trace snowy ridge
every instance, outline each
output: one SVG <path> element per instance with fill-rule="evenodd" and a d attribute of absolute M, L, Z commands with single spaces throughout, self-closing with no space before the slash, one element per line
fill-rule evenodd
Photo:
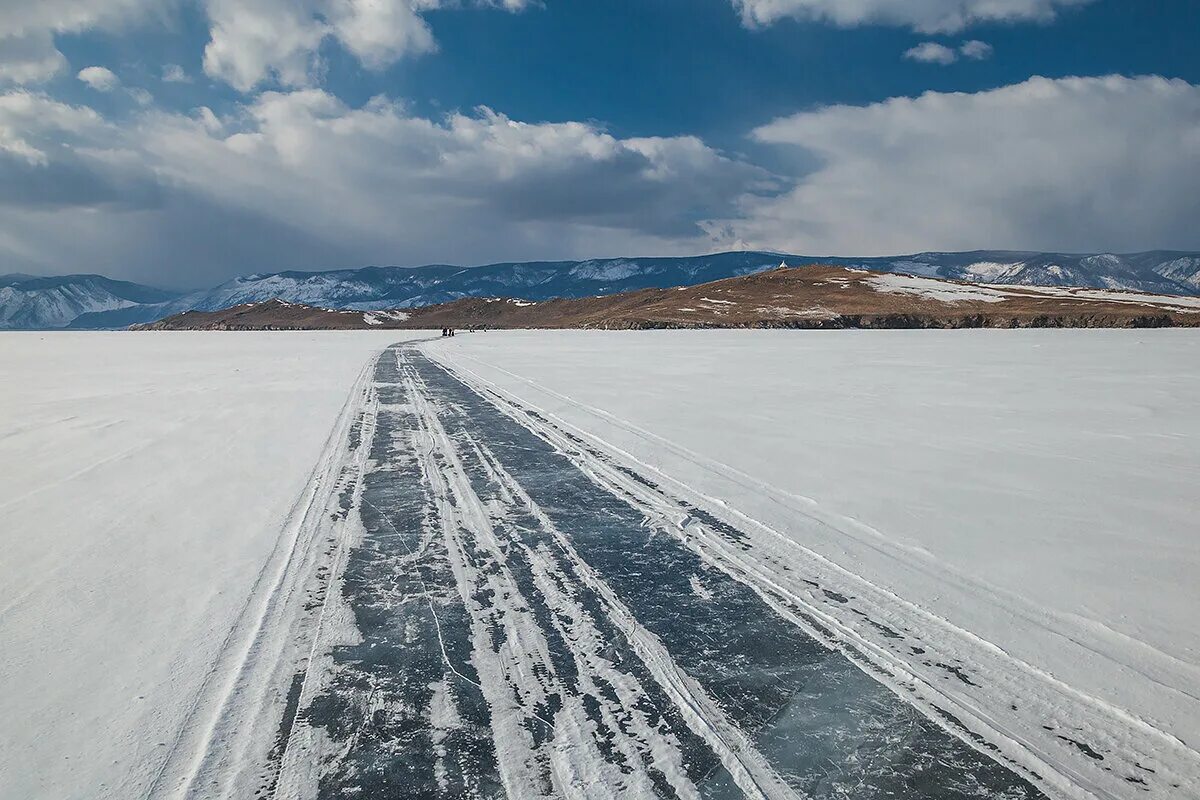
<path fill-rule="evenodd" d="M 1200 254 L 1159 251 L 1126 255 L 1033 253 L 1002 251 L 975 251 L 962 253 L 934 253 L 866 258 L 795 255 L 761 252 L 735 252 L 680 258 L 624 258 L 550 262 L 500 263 L 466 268 L 439 264 L 415 267 L 371 267 L 313 272 L 287 271 L 246 276 L 179 298 L 155 297 L 104 312 L 105 306 L 62 314 L 54 324 L 83 328 L 116 327 L 149 322 L 189 310 L 212 311 L 275 299 L 328 308 L 372 311 L 446 303 L 465 297 L 511 297 L 532 301 L 609 295 L 639 289 L 694 285 L 768 270 L 783 261 L 790 265 L 825 264 L 881 272 L 1017 286 L 1080 286 L 1101 289 L 1126 289 L 1149 293 L 1191 295 L 1200 294 Z M 13 322 L 12 327 L 29 327 L 31 322 Z M 4 317 L 6 302 L 0 302 L 0 318 Z"/>
<path fill-rule="evenodd" d="M 1076 298 L 1140 306 L 1167 308 L 1186 313 L 1200 313 L 1200 297 L 1186 297 L 1149 294 L 1126 290 L 1108 290 L 1071 287 L 1058 287 L 1026 286 L 1019 289 L 994 284 L 992 288 L 1008 292 L 1010 296 L 1039 296 Z"/>
<path fill-rule="evenodd" d="M 950 304 L 968 301 L 999 303 L 1006 300 L 1035 297 L 1070 298 L 1099 301 L 1191 313 L 1200 313 L 1200 298 L 1142 293 L 1116 288 L 1108 290 L 1063 286 L 1019 286 L 993 282 L 998 276 L 995 272 L 979 273 L 980 279 L 987 278 L 987 282 L 979 284 L 954 283 L 932 278 L 898 273 L 869 277 L 869 282 L 878 292 L 913 295 Z"/>
<path fill-rule="evenodd" d="M 924 298 L 952 304 L 965 301 L 974 301 L 990 303 L 1002 302 L 1013 295 L 1011 293 L 967 285 L 950 283 L 940 280 L 901 274 L 888 274 L 870 278 L 869 282 L 878 292 L 915 295 Z"/>
<path fill-rule="evenodd" d="M 376 326 L 382 325 L 389 321 L 403 321 L 409 319 L 409 314 L 399 311 L 384 311 L 380 312 L 367 312 L 363 314 L 364 321 L 369 325 Z"/>
<path fill-rule="evenodd" d="M 144 303 L 163 300 L 173 295 L 151 288 L 109 279 L 94 275 L 69 276 L 62 278 L 37 278 L 21 275 L 11 275 L 0 278 L 0 329 L 44 329 L 65 327 L 82 314 L 113 311 L 137 307 Z"/>
<path fill-rule="evenodd" d="M 686 542 L 717 568 L 751 585 L 778 610 L 813 635 L 837 647 L 952 732 L 1027 775 L 1052 796 L 1118 798 L 1144 794 L 1177 799 L 1193 797 L 1200 786 L 1200 754 L 1179 740 L 1123 709 L 1078 690 L 970 633 L 913 605 L 808 550 L 764 524 L 695 491 L 611 445 L 513 397 L 472 369 L 473 357 L 446 347 L 429 351 L 508 413 L 555 445 L 596 480 L 621 493 L 663 531 Z M 751 548 L 732 546 L 720 533 L 720 526 L 680 514 L 674 498 L 682 496 L 711 512 L 714 518 L 752 536 Z M 793 508 L 816 525 L 848 524 L 825 516 L 816 509 Z M 630 468 L 671 489 L 669 494 L 630 478 Z M 721 464 L 710 465 L 739 481 L 758 481 Z M 578 402 L 540 386 L 539 393 L 576 406 Z M 1160 662 L 1160 669 L 1187 670 L 1186 665 Z M 680 452 L 685 458 L 703 460 L 698 454 Z"/>

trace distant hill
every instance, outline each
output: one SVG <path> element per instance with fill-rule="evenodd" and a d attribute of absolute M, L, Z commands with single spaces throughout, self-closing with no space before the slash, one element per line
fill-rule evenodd
<path fill-rule="evenodd" d="M 143 301 L 117 302 L 103 296 L 71 318 L 71 308 L 48 302 L 54 313 L 20 316 L 21 324 L 0 323 L 6 327 L 34 327 L 113 328 L 152 321 L 188 310 L 212 311 L 273 299 L 325 308 L 371 310 L 435 305 L 467 297 L 508 297 L 534 301 L 601 296 L 643 289 L 691 285 L 750 274 L 785 263 L 791 266 L 816 263 L 1001 285 L 1066 286 L 1132 290 L 1160 294 L 1200 295 L 1200 254 L 1160 251 L 1123 255 L 978 251 L 962 253 L 933 253 L 873 258 L 815 257 L 762 252 L 737 252 L 682 258 L 627 258 L 578 261 L 505 263 L 474 267 L 435 265 L 419 267 L 376 267 L 318 272 L 282 272 L 238 277 L 213 289 Z M 0 296 L 0 320 L 19 317 L 7 310 L 11 301 Z"/>
<path fill-rule="evenodd" d="M 179 294 L 134 283 L 114 280 L 97 275 L 74 275 L 58 277 L 36 277 L 19 274 L 0 275 L 0 329 L 46 329 L 66 327 L 83 314 L 156 306 L 178 299 Z"/>
<path fill-rule="evenodd" d="M 404 311 L 357 311 L 341 309 L 328 309 L 274 299 L 265 301 L 240 305 L 216 311 L 188 310 L 154 322 L 137 324 L 131 327 L 138 330 L 356 330 L 409 328 L 405 324 L 412 314 Z"/>
<path fill-rule="evenodd" d="M 902 274 L 885 274 L 833 266 L 811 266 L 802 268 L 780 268 L 688 287 L 649 289 L 597 297 L 536 302 L 504 298 L 463 298 L 447 303 L 389 312 L 333 310 L 272 300 L 212 312 L 190 311 L 141 327 L 158 330 L 241 330 L 410 328 L 421 329 L 488 327 L 493 328 L 932 328 L 1004 327 L 1149 327 L 1200 326 L 1200 297 L 1165 296 L 1116 290 L 1018 286 L 1001 287 Z"/>
<path fill-rule="evenodd" d="M 362 310 L 404 308 L 442 303 L 465 297 L 507 296 L 531 300 L 604 295 L 644 288 L 686 285 L 749 273 L 778 265 L 782 257 L 777 254 L 739 252 L 687 258 L 650 258 L 552 262 L 503 263 L 469 268 L 441 265 L 408 268 L 378 267 L 310 273 L 286 272 L 239 277 L 208 291 L 195 293 L 163 305 L 81 317 L 72 327 L 121 327 L 132 323 L 152 321 L 185 310 L 211 311 L 273 299 L 328 308 Z"/>

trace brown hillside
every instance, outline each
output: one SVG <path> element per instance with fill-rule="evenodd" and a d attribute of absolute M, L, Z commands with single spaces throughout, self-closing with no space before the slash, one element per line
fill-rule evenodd
<path fill-rule="evenodd" d="M 655 328 L 888 328 L 1039 327 L 1145 327 L 1200 326 L 1200 298 L 1149 295 L 1120 291 L 1049 287 L 986 286 L 939 279 L 820 266 L 779 269 L 695 286 L 644 290 L 609 296 L 532 302 L 510 299 L 466 298 L 449 303 L 395 312 L 334 311 L 272 301 L 215 312 L 187 312 L 144 327 L 154 329 L 304 329 L 385 328 L 436 329 L 445 327 L 646 329 Z"/>

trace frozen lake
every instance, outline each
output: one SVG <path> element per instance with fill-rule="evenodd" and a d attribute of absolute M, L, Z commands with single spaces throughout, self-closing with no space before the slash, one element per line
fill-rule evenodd
<path fill-rule="evenodd" d="M 1194 797 L 1200 777 L 1197 632 L 1200 496 L 1200 335 L 1192 331 L 487 333 L 385 350 L 401 333 L 0 335 L 0 432 L 1 718 L 0 797 L 496 796 L 865 797 Z"/>

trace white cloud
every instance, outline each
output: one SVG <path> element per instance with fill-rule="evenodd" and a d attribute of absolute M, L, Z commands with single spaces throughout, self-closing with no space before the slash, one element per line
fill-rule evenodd
<path fill-rule="evenodd" d="M 27 84 L 39 83 L 48 80 L 66 68 L 67 62 L 64 56 L 55 48 L 52 35 L 46 31 L 33 31 L 14 36 L 0 36 L 0 83 Z"/>
<path fill-rule="evenodd" d="M 990 44 L 979 40 L 970 40 L 965 42 L 960 46 L 959 51 L 963 57 L 974 60 L 984 60 L 989 58 L 993 55 L 994 49 Z"/>
<path fill-rule="evenodd" d="M 747 25 L 769 25 L 785 18 L 822 21 L 846 27 L 870 24 L 882 24 L 906 27 L 925 33 L 956 32 L 973 24 L 990 22 L 1051 21 L 1061 9 L 1087 3 L 1092 0 L 731 0 Z"/>
<path fill-rule="evenodd" d="M 128 95 L 139 105 L 144 107 L 152 105 L 154 101 L 153 95 L 145 89 L 138 87 L 126 89 Z"/>
<path fill-rule="evenodd" d="M 332 4 L 333 33 L 366 67 L 374 69 L 382 68 L 409 53 L 421 53 L 433 50 L 435 45 L 432 33 L 411 0 L 334 0 Z"/>
<path fill-rule="evenodd" d="M 934 63 L 944 65 L 948 65 L 955 62 L 959 56 L 957 51 L 939 43 L 933 42 L 923 42 L 905 52 L 904 57 L 908 59 L 925 63 Z"/>
<path fill-rule="evenodd" d="M 78 71 L 77 78 L 81 81 L 97 91 L 108 92 L 120 86 L 120 80 L 112 71 L 102 66 L 90 66 Z"/>
<path fill-rule="evenodd" d="M 185 273 L 175 281 L 205 283 L 245 270 L 364 263 L 475 262 L 518 257 L 691 251 L 705 247 L 698 219 L 734 213 L 738 197 L 769 184 L 767 172 L 719 153 L 693 137 L 619 139 L 588 123 L 524 123 L 487 109 L 433 120 L 411 115 L 402 105 L 380 98 L 356 109 L 319 90 L 264 93 L 238 113 L 219 118 L 206 108 L 189 115 L 145 111 L 134 125 L 117 128 L 86 109 L 73 109 L 90 122 L 75 136 L 56 129 L 53 114 L 39 121 L 36 109 L 9 124 L 0 145 L 0 180 L 9 190 L 0 192 L 0 260 L 14 268 L 54 265 L 56 272 L 80 268 L 115 270 L 126 277 L 146 277 L 169 263 Z M 31 184 L 44 183 L 57 170 L 60 190 L 36 205 L 26 201 Z M 41 106 L 73 111 L 42 96 Z M 211 237 L 214 226 L 226 233 Z"/>
<path fill-rule="evenodd" d="M 20 2 L 0 0 L 0 83 L 32 84 L 46 81 L 68 66 L 65 58 L 55 45 L 54 38 L 56 34 L 80 32 L 93 29 L 113 30 L 149 18 L 161 17 L 176 5 L 176 0 L 38 0 L 34 2 Z"/>
<path fill-rule="evenodd" d="M 315 82 L 317 48 L 328 31 L 327 25 L 316 17 L 317 3 L 304 0 L 208 0 L 207 7 L 211 23 L 210 40 L 204 52 L 203 67 L 208 75 L 225 81 L 241 91 L 249 91 L 257 84 L 273 77 L 280 84 L 286 86 L 306 86 Z"/>
<path fill-rule="evenodd" d="M 944 66 L 955 63 L 961 57 L 973 60 L 985 60 L 993 54 L 993 48 L 988 43 L 977 40 L 970 40 L 964 42 L 956 49 L 940 43 L 931 41 L 923 42 L 906 51 L 903 55 L 907 59 L 925 63 L 939 64 Z"/>
<path fill-rule="evenodd" d="M 804 253 L 882 254 L 937 249 L 1009 248 L 1080 251 L 1197 247 L 1195 221 L 1200 215 L 1200 87 L 1176 79 L 1111 77 L 1032 80 L 977 94 L 934 92 L 862 106 L 832 106 L 780 119 L 754 132 L 757 142 L 797 152 L 797 169 L 817 158 L 820 165 L 781 197 L 746 201 L 738 216 L 709 226 L 723 240 Z"/>
<path fill-rule="evenodd" d="M 115 132 L 96 112 L 88 108 L 68 105 L 51 99 L 43 94 L 20 90 L 0 94 L 0 154 L 15 156 L 29 165 L 48 165 L 52 158 L 57 160 L 67 157 L 75 146 L 91 144 L 99 136 L 111 136 Z"/>
<path fill-rule="evenodd" d="M 329 38 L 339 43 L 369 69 L 379 70 L 406 56 L 430 52 L 437 46 L 423 13 L 443 7 L 460 7 L 460 3 L 443 0 L 207 0 L 211 39 L 204 52 L 204 72 L 246 92 L 270 80 L 288 89 L 317 86 L 321 70 L 319 48 Z M 531 0 L 479 0 L 465 5 L 494 7 L 517 12 L 531 5 Z"/>
<path fill-rule="evenodd" d="M 318 85 L 321 74 L 320 47 L 327 39 L 337 42 L 369 69 L 381 69 L 406 56 L 428 52 L 437 47 L 423 13 L 439 8 L 490 7 L 516 12 L 532 6 L 535 0 L 190 0 L 201 4 L 210 21 L 209 40 L 204 52 L 203 67 L 207 74 L 246 92 L 270 81 L 284 87 L 308 87 Z M 180 4 L 180 0 L 41 0 L 26 2 L 0 0 L 0 83 L 32 83 L 46 80 L 65 67 L 65 59 L 54 45 L 54 35 L 99 29 L 113 30 L 149 21 L 165 21 Z M 169 83 L 189 80 L 177 65 L 167 65 L 162 78 Z"/>
<path fill-rule="evenodd" d="M 191 83 L 192 79 L 179 64 L 167 64 L 162 67 L 161 80 L 167 83 Z"/>
<path fill-rule="evenodd" d="M 37 2 L 0 2 L 0 29 L 11 35 L 19 35 L 31 32 L 51 32 L 64 33 L 84 31 L 93 28 L 114 29 L 142 18 L 159 15 L 176 4 L 171 0 L 37 0 Z"/>

